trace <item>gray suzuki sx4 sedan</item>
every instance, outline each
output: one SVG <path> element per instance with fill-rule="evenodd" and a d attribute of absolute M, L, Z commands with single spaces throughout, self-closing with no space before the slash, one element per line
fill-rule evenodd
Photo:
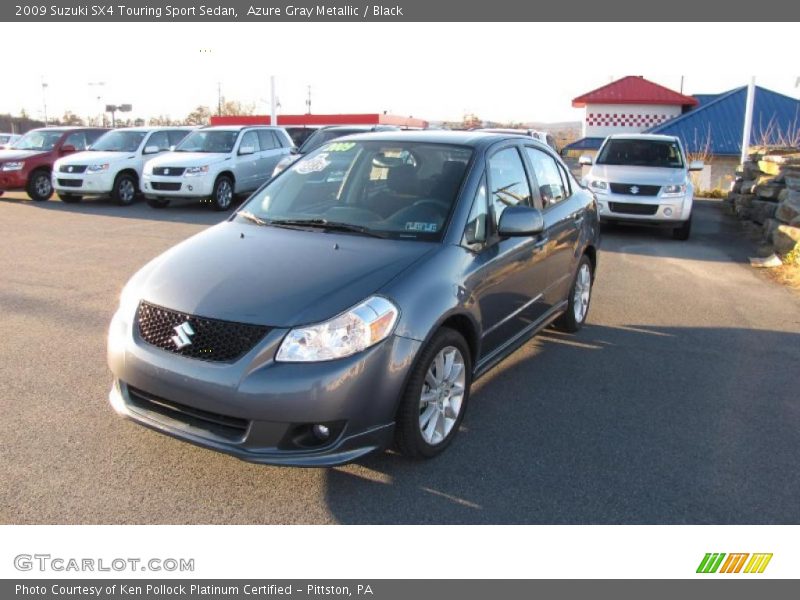
<path fill-rule="evenodd" d="M 531 138 L 485 132 L 373 132 L 339 139 L 307 155 L 263 186 L 229 219 L 182 242 L 148 263 L 125 286 L 108 335 L 108 360 L 114 379 L 109 401 L 121 415 L 166 434 L 249 461 L 296 466 L 329 466 L 345 463 L 392 445 L 409 457 L 435 457 L 452 442 L 468 407 L 471 382 L 549 324 L 571 333 L 579 330 L 587 316 L 597 262 L 599 230 L 595 197 L 579 185 L 551 149 Z"/>

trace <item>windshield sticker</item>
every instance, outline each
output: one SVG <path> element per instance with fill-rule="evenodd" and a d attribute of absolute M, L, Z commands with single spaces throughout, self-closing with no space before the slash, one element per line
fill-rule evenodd
<path fill-rule="evenodd" d="M 294 168 L 295 171 L 300 174 L 306 174 L 323 171 L 330 163 L 327 153 L 322 153 L 311 159 L 307 160 L 301 160 Z"/>
<path fill-rule="evenodd" d="M 351 149 L 355 146 L 355 143 L 349 142 L 333 142 L 335 143 L 328 144 L 325 148 L 326 151 L 331 152 L 345 152 Z"/>
<path fill-rule="evenodd" d="M 434 233 L 438 230 L 438 226 L 436 223 L 424 222 L 406 222 L 405 227 L 406 231 L 422 232 L 427 233 Z"/>

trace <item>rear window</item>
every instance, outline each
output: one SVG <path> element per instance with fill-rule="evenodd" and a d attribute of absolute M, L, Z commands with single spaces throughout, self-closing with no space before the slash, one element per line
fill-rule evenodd
<path fill-rule="evenodd" d="M 677 142 L 669 141 L 638 139 L 610 139 L 603 147 L 596 161 L 597 165 L 623 165 L 670 168 L 683 168 L 684 162 Z"/>

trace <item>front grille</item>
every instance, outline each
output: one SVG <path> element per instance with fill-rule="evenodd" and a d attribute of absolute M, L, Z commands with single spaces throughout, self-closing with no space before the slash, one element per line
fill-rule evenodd
<path fill-rule="evenodd" d="M 185 170 L 185 167 L 153 167 L 153 175 L 164 176 L 182 176 Z"/>
<path fill-rule="evenodd" d="M 646 215 L 654 215 L 658 210 L 658 205 L 626 203 L 610 202 L 608 203 L 612 212 L 623 214 Z"/>
<path fill-rule="evenodd" d="M 77 174 L 84 173 L 88 165 L 60 165 L 59 171 L 63 173 L 75 173 Z"/>
<path fill-rule="evenodd" d="M 193 428 L 201 430 L 231 441 L 241 441 L 245 436 L 249 425 L 249 421 L 192 407 L 158 397 L 138 389 L 128 386 L 128 394 L 129 404 L 135 408 L 145 412 L 166 417 L 183 423 Z"/>
<path fill-rule="evenodd" d="M 622 183 L 610 183 L 611 192 L 618 194 L 645 196 L 657 196 L 660 190 L 660 186 L 654 185 L 645 185 Z"/>
<path fill-rule="evenodd" d="M 167 191 L 177 191 L 181 189 L 181 183 L 165 182 L 151 182 L 151 185 L 154 190 Z"/>
<path fill-rule="evenodd" d="M 60 177 L 57 181 L 60 186 L 65 187 L 81 187 L 83 183 L 83 180 L 77 179 L 60 179 Z"/>
<path fill-rule="evenodd" d="M 164 308 L 145 302 L 141 302 L 137 312 L 137 323 L 139 335 L 143 341 L 166 351 L 190 358 L 214 362 L 228 362 L 236 360 L 254 347 L 269 331 L 269 327 L 207 318 L 188 314 Z M 175 328 L 187 322 L 194 333 L 188 337 L 190 343 L 178 349 L 173 337 L 180 342 L 179 335 Z"/>

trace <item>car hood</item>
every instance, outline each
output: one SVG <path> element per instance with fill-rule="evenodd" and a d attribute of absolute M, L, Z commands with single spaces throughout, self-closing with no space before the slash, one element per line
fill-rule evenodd
<path fill-rule="evenodd" d="M 340 313 L 371 295 L 439 244 L 393 240 L 327 232 L 296 230 L 231 222 L 225 222 L 209 229 L 177 245 L 150 263 L 136 277 L 135 293 L 138 298 L 170 309 L 210 318 L 280 327 L 290 327 L 323 321 Z"/>
<path fill-rule="evenodd" d="M 48 153 L 43 151 L 27 150 L 19 150 L 10 149 L 6 150 L 0 150 L 0 162 L 22 160 Z"/>
<path fill-rule="evenodd" d="M 66 164 L 68 165 L 106 163 L 113 163 L 119 160 L 135 157 L 136 153 L 132 152 L 106 151 L 82 151 L 63 158 L 58 161 L 58 165 Z"/>
<path fill-rule="evenodd" d="M 216 163 L 228 159 L 231 155 L 227 153 L 182 152 L 168 152 L 150 160 L 149 165 L 153 167 L 159 167 L 163 166 L 170 167 L 182 167 L 201 166 Z"/>
<path fill-rule="evenodd" d="M 686 171 L 682 169 L 620 165 L 594 165 L 586 180 L 598 179 L 611 182 L 622 183 L 652 185 L 659 185 L 659 186 L 684 183 L 686 178 Z"/>

